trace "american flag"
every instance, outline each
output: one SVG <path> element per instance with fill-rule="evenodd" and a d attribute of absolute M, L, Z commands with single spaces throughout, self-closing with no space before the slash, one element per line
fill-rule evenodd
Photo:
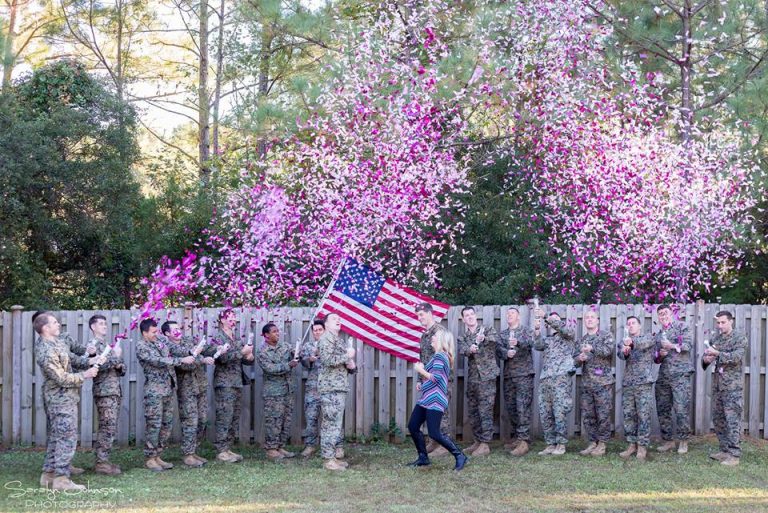
<path fill-rule="evenodd" d="M 419 322 L 414 309 L 417 304 L 424 302 L 432 304 L 434 319 L 439 322 L 446 314 L 449 306 L 386 278 L 353 259 L 348 257 L 330 292 L 319 308 L 319 312 L 324 315 L 335 313 L 342 318 L 342 330 L 354 337 L 376 348 L 412 362 L 418 361 L 420 354 L 420 336 L 425 331 Z"/>

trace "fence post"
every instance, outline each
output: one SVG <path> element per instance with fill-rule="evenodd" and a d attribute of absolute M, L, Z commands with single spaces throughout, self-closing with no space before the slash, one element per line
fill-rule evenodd
<path fill-rule="evenodd" d="M 193 335 L 193 309 L 194 303 L 188 302 L 184 303 L 183 320 L 182 318 L 183 323 L 182 328 L 185 335 L 189 336 Z M 207 334 L 203 334 L 202 336 L 207 336 Z"/>
<path fill-rule="evenodd" d="M 22 364 L 21 360 L 22 354 L 22 325 L 21 318 L 24 307 L 20 305 L 13 305 L 11 308 L 12 313 L 11 318 L 12 340 L 12 359 L 13 363 L 12 378 L 12 444 L 20 444 L 21 430 L 21 398 Z"/>
<path fill-rule="evenodd" d="M 702 369 L 699 360 L 703 350 L 705 323 L 705 308 L 704 301 L 698 300 L 695 305 L 695 325 L 693 345 L 694 387 L 694 406 L 695 410 L 694 423 L 694 433 L 697 435 L 707 434 L 709 430 L 709 420 L 706 416 L 706 410 L 703 406 L 706 396 L 706 371 Z"/>

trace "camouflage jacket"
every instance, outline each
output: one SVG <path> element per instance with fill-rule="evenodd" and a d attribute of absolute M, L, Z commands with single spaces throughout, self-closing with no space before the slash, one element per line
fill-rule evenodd
<path fill-rule="evenodd" d="M 111 350 L 106 362 L 99 367 L 99 371 L 93 382 L 93 397 L 122 396 L 120 377 L 124 376 L 126 371 L 125 363 L 122 357 L 116 357 Z M 95 345 L 97 357 L 103 352 L 107 345 L 105 341 L 94 338 L 89 341 L 89 345 Z"/>
<path fill-rule="evenodd" d="M 256 355 L 256 359 L 263 372 L 262 396 L 267 397 L 284 396 L 292 393 L 292 369 L 289 364 L 293 358 L 293 349 L 286 341 L 280 341 L 274 347 L 265 342 L 259 347 Z"/>
<path fill-rule="evenodd" d="M 58 338 L 61 342 L 65 344 L 70 353 L 70 362 L 73 368 L 77 370 L 87 370 L 90 366 L 88 361 L 90 357 L 87 353 L 86 345 L 74 339 L 66 332 L 61 332 Z M 37 348 L 41 341 L 41 337 L 37 335 L 34 342 L 34 350 L 37 354 Z"/>
<path fill-rule="evenodd" d="M 176 366 L 176 373 L 178 390 L 194 395 L 198 395 L 206 393 L 208 384 L 207 371 L 206 366 L 202 361 L 202 354 L 211 353 L 210 346 L 206 345 L 193 364 L 181 364 Z M 190 355 L 197 345 L 197 341 L 193 338 L 189 336 L 183 336 L 178 343 L 168 342 L 175 346 L 174 351 L 180 354 Z"/>
<path fill-rule="evenodd" d="M 420 338 L 420 362 L 426 365 L 431 360 L 435 353 L 431 345 L 431 341 L 434 334 L 441 330 L 445 329 L 441 324 L 436 322 L 432 327 L 424 331 Z M 417 376 L 420 383 L 424 378 L 420 375 Z M 448 373 L 452 376 L 452 372 Z M 450 376 L 449 381 L 452 379 Z"/>
<path fill-rule="evenodd" d="M 692 338 L 686 325 L 680 322 L 673 322 L 666 328 L 660 331 L 653 337 L 656 345 L 656 363 L 660 363 L 658 381 L 662 382 L 675 377 L 690 374 L 694 371 L 691 359 Z M 661 344 L 665 337 L 670 342 L 677 347 L 669 351 L 665 358 L 660 355 Z"/>
<path fill-rule="evenodd" d="M 615 378 L 613 372 L 613 359 L 615 343 L 611 334 L 605 331 L 599 330 L 596 334 L 592 335 L 588 334 L 583 335 L 580 343 L 574 345 L 574 367 L 582 366 L 582 386 L 599 385 L 610 385 L 615 383 Z M 588 359 L 584 362 L 581 362 L 575 358 L 580 354 L 582 345 L 591 345 L 593 349 L 588 355 Z"/>
<path fill-rule="evenodd" d="M 715 386 L 722 390 L 727 390 L 738 391 L 743 389 L 744 380 L 743 367 L 743 361 L 748 343 L 746 335 L 742 331 L 733 330 L 729 335 L 725 335 L 718 333 L 714 338 L 710 340 L 710 345 L 720 352 L 714 362 L 714 382 Z M 702 360 L 702 365 L 705 370 L 708 366 Z"/>
<path fill-rule="evenodd" d="M 308 370 L 307 380 L 305 385 L 306 389 L 312 390 L 316 390 L 318 385 L 319 365 L 319 361 L 311 362 L 309 357 L 317 356 L 318 346 L 318 340 L 315 340 L 313 336 L 309 338 L 311 339 L 304 343 L 300 351 L 301 358 L 300 359 L 302 366 Z"/>
<path fill-rule="evenodd" d="M 243 365 L 253 366 L 254 360 L 248 360 L 243 356 L 241 351 L 245 343 L 239 335 L 237 330 L 233 332 L 234 338 L 230 339 L 220 328 L 214 337 L 219 344 L 228 343 L 230 346 L 226 353 L 221 354 L 215 361 L 214 382 L 214 388 L 227 387 L 241 388 L 251 383 L 251 379 L 243 368 Z M 254 358 L 256 352 L 254 347 Z"/>
<path fill-rule="evenodd" d="M 496 343 L 496 350 L 497 356 L 504 364 L 504 377 L 511 377 L 530 376 L 535 374 L 532 355 L 533 339 L 533 331 L 529 328 L 521 325 L 511 331 L 517 340 L 516 353 L 511 359 L 507 357 L 509 348 L 510 329 L 505 329 L 500 333 Z"/>
<path fill-rule="evenodd" d="M 497 335 L 494 328 L 479 325 L 474 332 L 467 330 L 464 333 L 459 339 L 459 350 L 468 360 L 468 380 L 482 381 L 492 380 L 498 377 L 500 372 L 498 364 L 496 360 L 496 345 Z M 474 354 L 470 353 L 470 348 L 476 341 L 477 337 L 481 330 L 484 334 L 484 338 L 483 342 L 478 344 L 478 352 Z"/>
<path fill-rule="evenodd" d="M 573 369 L 573 355 L 575 335 L 574 330 L 566 326 L 566 321 L 562 320 L 552 321 L 545 319 L 545 323 L 551 327 L 553 331 L 552 335 L 545 337 L 541 334 L 534 342 L 533 348 L 538 351 L 543 351 L 543 363 L 539 378 L 540 380 L 569 374 Z"/>
<path fill-rule="evenodd" d="M 84 381 L 82 373 L 73 373 L 70 358 L 69 345 L 61 339 L 50 341 L 39 339 L 36 349 L 36 361 L 43 374 L 43 397 L 46 405 L 77 405 L 80 399 L 80 388 Z"/>
<path fill-rule="evenodd" d="M 622 341 L 617 344 L 617 357 L 625 361 L 624 375 L 622 381 L 623 387 L 629 387 L 654 382 L 653 369 L 655 364 L 654 360 L 655 354 L 655 343 L 653 337 L 647 334 L 643 334 L 632 338 L 633 345 L 629 355 L 625 356 L 623 350 L 624 345 Z"/>
<path fill-rule="evenodd" d="M 137 358 L 143 369 L 145 378 L 144 389 L 144 397 L 166 397 L 172 395 L 177 383 L 176 379 L 175 366 L 180 364 L 180 359 L 186 355 L 175 351 L 179 347 L 174 344 L 168 344 L 167 340 L 160 338 L 154 343 L 141 339 L 137 343 L 136 350 Z"/>
<path fill-rule="evenodd" d="M 320 357 L 318 361 L 320 365 L 318 380 L 318 393 L 347 392 L 349 389 L 349 384 L 348 375 L 346 364 L 348 360 L 346 343 L 338 336 L 326 331 L 318 342 Z"/>

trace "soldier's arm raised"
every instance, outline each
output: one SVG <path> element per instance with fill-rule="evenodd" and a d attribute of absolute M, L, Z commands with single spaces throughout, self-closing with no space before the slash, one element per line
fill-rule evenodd
<path fill-rule="evenodd" d="M 292 369 L 289 365 L 289 362 L 281 362 L 274 359 L 272 354 L 267 350 L 260 350 L 257 352 L 256 359 L 260 367 L 262 368 L 264 372 L 269 374 L 278 375 L 289 373 Z"/>
<path fill-rule="evenodd" d="M 166 357 L 159 356 L 156 352 L 150 350 L 147 343 L 139 343 L 136 350 L 137 358 L 141 364 L 161 368 L 170 365 L 181 365 L 180 358 L 170 356 Z"/>
<path fill-rule="evenodd" d="M 335 366 L 346 364 L 349 358 L 348 358 L 345 345 L 339 340 L 336 344 L 328 340 L 322 341 L 322 338 L 319 346 L 320 350 L 320 359 L 324 365 Z"/>
<path fill-rule="evenodd" d="M 679 345 L 681 352 L 687 352 L 691 351 L 692 347 L 692 336 L 690 331 L 687 326 L 683 324 L 679 335 L 679 340 L 674 341 L 675 345 Z"/>
<path fill-rule="evenodd" d="M 70 373 L 61 364 L 60 359 L 53 354 L 46 351 L 38 355 L 37 362 L 43 372 L 47 377 L 55 382 L 59 386 L 69 388 L 78 387 L 82 385 L 84 381 L 83 373 Z"/>
<path fill-rule="evenodd" d="M 610 335 L 607 333 L 598 338 L 598 341 L 593 348 L 593 352 L 596 356 L 603 357 L 608 357 L 612 356 L 613 352 L 614 345 L 614 341 Z"/>
<path fill-rule="evenodd" d="M 498 359 L 502 360 L 506 360 L 508 356 L 508 352 L 509 348 L 508 346 L 509 342 L 509 330 L 504 330 L 506 331 L 502 331 L 496 341 L 496 355 Z"/>

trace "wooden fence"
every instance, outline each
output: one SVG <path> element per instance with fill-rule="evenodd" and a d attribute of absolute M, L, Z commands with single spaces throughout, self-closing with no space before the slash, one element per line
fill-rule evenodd
<path fill-rule="evenodd" d="M 749 342 L 744 371 L 745 386 L 744 431 L 751 436 L 766 437 L 768 382 L 766 372 L 768 306 L 703 304 L 687 304 L 678 315 L 692 330 L 695 343 L 694 356 L 696 372 L 693 377 L 692 425 L 696 435 L 711 431 L 711 372 L 704 372 L 698 364 L 705 340 L 714 332 L 714 314 L 720 310 L 729 310 L 736 316 L 736 328 L 747 332 Z M 46 423 L 41 394 L 41 373 L 34 361 L 31 313 L 15 306 L 11 312 L 0 312 L 0 340 L 2 344 L 2 358 L 0 362 L 0 384 L 2 396 L 2 440 L 5 445 L 45 443 Z M 386 431 L 393 422 L 405 435 L 407 419 L 417 395 L 412 365 L 357 341 L 359 371 L 351 379 L 351 388 L 347 398 L 344 428 L 347 436 L 370 436 L 373 428 Z M 144 377 L 136 359 L 135 342 L 139 334 L 134 330 L 123 345 L 128 370 L 122 380 L 124 395 L 120 415 L 117 442 L 122 445 L 143 442 L 144 422 L 142 405 Z M 309 326 L 313 310 L 309 308 L 237 309 L 241 329 L 253 333 L 257 342 L 262 324 L 275 321 L 285 339 L 295 342 Z M 262 443 L 264 436 L 261 389 L 262 375 L 257 364 L 252 370 L 253 384 L 244 390 L 240 431 L 240 441 Z M 56 312 L 65 332 L 86 341 L 90 334 L 86 320 L 98 312 L 108 318 L 109 338 L 128 327 L 135 310 Z M 655 309 L 637 305 L 601 305 L 600 310 L 600 327 L 611 332 L 618 339 L 623 338 L 626 318 L 631 315 L 641 318 L 646 332 L 657 331 Z M 453 434 L 464 440 L 472 439 L 465 398 L 466 359 L 459 356 L 454 374 L 450 417 Z M 158 319 L 183 321 L 186 333 L 199 334 L 206 328 L 212 333 L 219 309 L 180 309 L 158 312 Z M 80 442 L 83 447 L 92 447 L 97 427 L 90 384 L 83 385 L 80 412 Z M 307 374 L 296 369 L 294 376 L 296 387 L 292 443 L 300 444 L 303 425 L 303 381 Z M 480 322 L 498 329 L 505 327 L 508 306 L 475 306 Z M 547 311 L 556 311 L 576 325 L 578 335 L 582 332 L 583 305 L 543 306 Z M 617 381 L 613 414 L 617 435 L 622 433 L 621 408 L 623 362 L 618 361 L 614 371 Z M 501 393 L 497 392 L 495 414 L 496 433 L 503 439 L 509 439 L 509 424 Z M 578 373 L 573 383 L 575 406 L 569 417 L 569 435 L 580 434 Z M 460 307 L 452 307 L 443 323 L 456 335 L 461 328 Z M 531 432 L 538 437 L 540 428 L 536 398 L 539 383 L 536 379 Z M 213 391 L 209 386 L 209 436 L 213 436 Z M 527 306 L 520 306 L 521 321 L 527 324 L 532 320 Z M 541 365 L 541 355 L 534 351 L 534 362 L 537 374 Z M 174 440 L 179 438 L 179 426 L 174 422 Z M 658 423 L 654 414 L 654 432 L 658 433 Z M 498 391 L 504 386 L 499 378 Z"/>

